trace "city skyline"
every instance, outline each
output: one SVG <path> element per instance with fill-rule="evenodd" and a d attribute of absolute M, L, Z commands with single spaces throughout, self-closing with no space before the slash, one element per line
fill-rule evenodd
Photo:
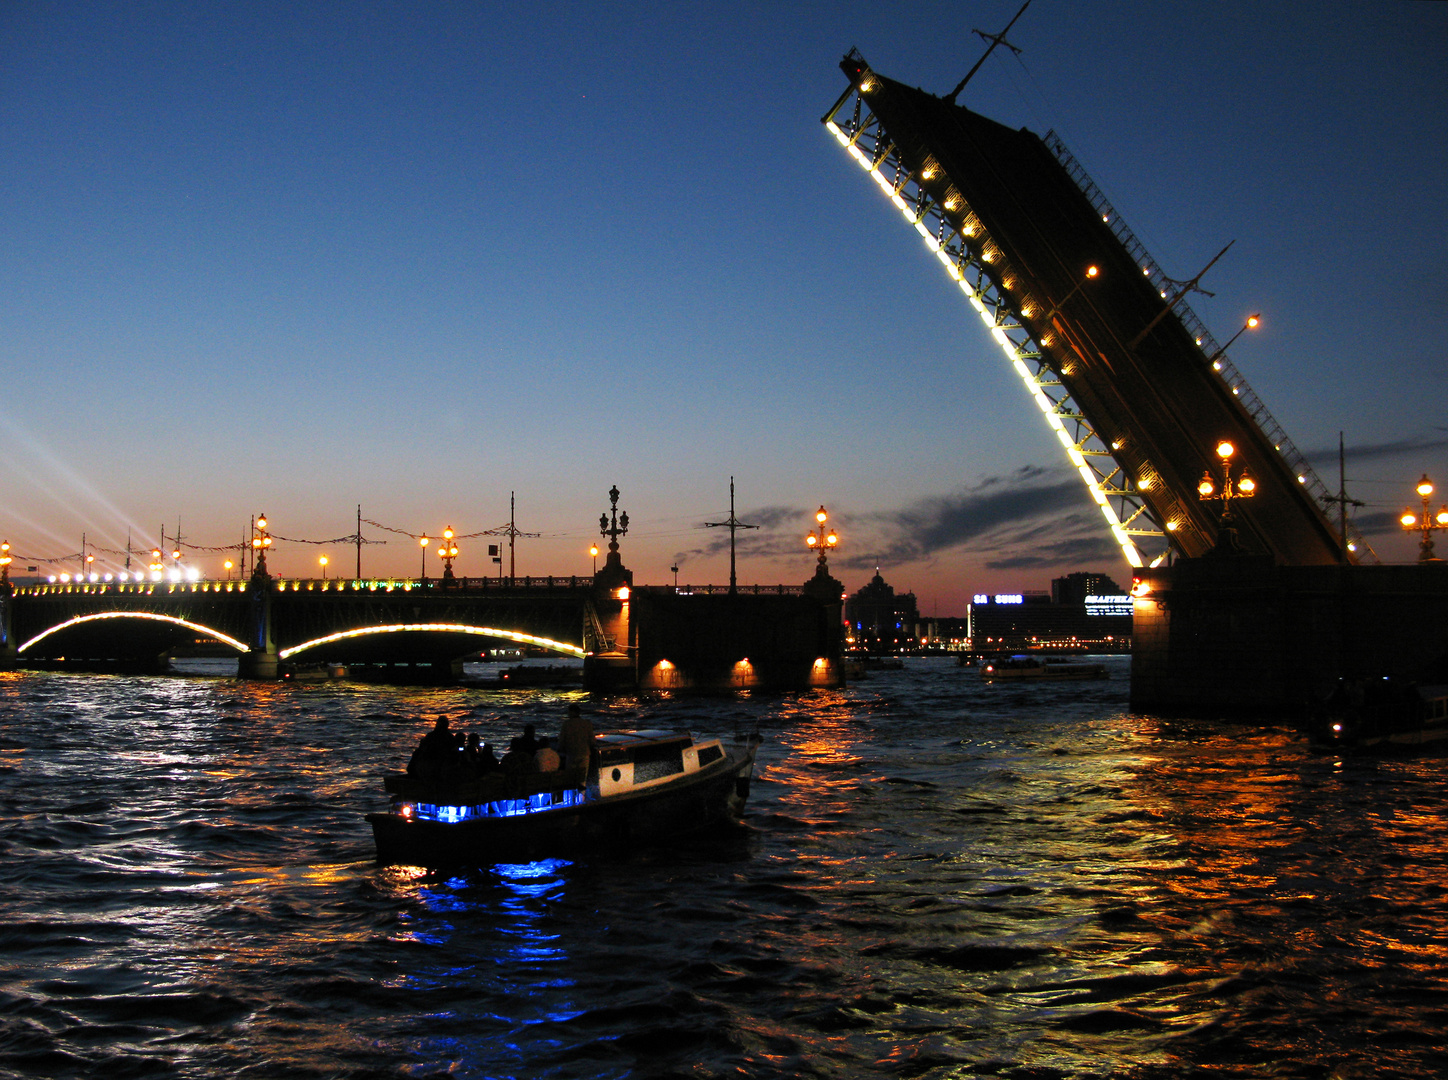
<path fill-rule="evenodd" d="M 461 4 L 374 6 L 342 16 L 277 4 L 206 12 L 168 3 L 75 10 L 42 3 L 0 14 L 6 134 L 14 160 L 4 259 L 7 387 L 0 425 L 6 470 L 0 532 L 23 557 L 56 557 L 94 545 L 149 547 L 163 523 L 202 547 L 236 543 L 261 511 L 278 535 L 316 541 L 352 533 L 356 514 L 404 532 L 497 530 L 517 493 L 520 574 L 584 574 L 612 484 L 632 521 L 622 554 L 640 582 L 728 582 L 728 534 L 703 526 L 728 514 L 731 476 L 738 498 L 740 582 L 800 583 L 814 570 L 804 537 L 823 503 L 842 537 L 829 565 L 852 594 L 875 573 L 919 598 L 922 615 L 959 614 L 973 593 L 1042 588 L 1071 570 L 1130 576 L 1087 496 L 1007 364 L 946 277 L 817 121 L 846 85 L 835 64 L 852 44 L 884 75 L 946 94 L 984 49 L 971 27 L 998 32 L 1018 3 L 880 10 L 866 5 L 603 13 L 564 3 L 504 14 Z M 1264 322 L 1233 346 L 1232 358 L 1331 489 L 1337 489 L 1337 432 L 1347 441 L 1348 494 L 1367 503 L 1356 520 L 1384 561 L 1412 561 L 1418 543 L 1396 523 L 1423 471 L 1448 492 L 1448 438 L 1437 414 L 1448 276 L 1435 249 L 1445 223 L 1443 85 L 1448 19 L 1437 7 L 1266 9 L 1234 2 L 1179 9 L 1133 3 L 1087 12 L 1038 0 L 1009 35 L 1022 57 L 997 49 L 959 101 L 1001 122 L 1059 134 L 1174 278 L 1191 278 L 1229 239 L 1237 242 L 1189 302 L 1222 341 L 1257 310 Z M 365 573 L 416 575 L 418 544 L 369 525 Z M 321 548 L 292 543 L 268 556 L 280 573 L 314 574 Z M 460 545 L 459 574 L 496 574 L 480 536 Z M 352 548 L 326 547 L 333 573 L 351 573 Z"/>

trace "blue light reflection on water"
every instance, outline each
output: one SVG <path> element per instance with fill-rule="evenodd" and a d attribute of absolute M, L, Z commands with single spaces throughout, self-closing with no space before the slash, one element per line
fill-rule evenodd
<path fill-rule="evenodd" d="M 0 673 L 0 1068 L 19 1075 L 356 1076 L 1083 1076 L 1421 1076 L 1444 1072 L 1440 1038 L 1448 997 L 1434 975 L 1448 967 L 1448 862 L 1440 763 L 1315 759 L 1289 731 L 1167 723 L 1127 713 L 1120 661 L 1114 679 L 1085 687 L 990 688 L 952 665 L 924 661 L 849 689 L 792 697 L 595 703 L 619 726 L 685 726 L 727 738 L 759 727 L 767 735 L 744 829 L 614 859 L 508 864 L 445 874 L 375 866 L 363 812 L 385 808 L 378 763 L 400 763 L 440 710 L 496 743 L 529 720 L 552 730 L 568 695 Z"/>

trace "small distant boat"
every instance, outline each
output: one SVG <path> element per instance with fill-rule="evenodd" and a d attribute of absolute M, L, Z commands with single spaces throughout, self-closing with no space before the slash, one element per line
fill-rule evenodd
<path fill-rule="evenodd" d="M 715 827 L 742 814 L 752 778 L 759 737 L 753 735 L 741 750 L 726 751 L 718 738 L 696 743 L 688 731 L 640 730 L 596 734 L 589 768 L 525 774 L 492 773 L 463 781 L 427 781 L 403 774 L 387 776 L 384 787 L 392 796 L 391 811 L 366 815 L 374 830 L 378 863 L 437 866 L 513 861 L 645 844 Z"/>
<path fill-rule="evenodd" d="M 1448 748 L 1448 685 L 1423 685 L 1395 678 L 1341 680 L 1330 696 L 1317 707 L 1309 728 L 1309 741 L 1315 749 L 1331 752 L 1354 751 L 1419 751 L 1431 748 Z"/>
<path fill-rule="evenodd" d="M 474 680 L 471 685 L 489 688 L 525 687 L 529 688 L 579 686 L 583 685 L 583 668 L 576 665 L 549 665 L 545 666 L 520 664 L 504 669 L 491 679 Z"/>
<path fill-rule="evenodd" d="M 1016 655 L 1005 659 L 995 659 L 982 663 L 980 667 L 980 677 L 986 681 L 1074 680 L 1103 679 L 1108 677 L 1108 671 L 1103 664 L 1052 661 L 1038 656 Z"/>

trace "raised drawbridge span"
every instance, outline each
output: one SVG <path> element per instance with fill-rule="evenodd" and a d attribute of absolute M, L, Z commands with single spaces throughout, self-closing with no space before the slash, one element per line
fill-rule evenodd
<path fill-rule="evenodd" d="M 1240 549 L 1292 566 L 1355 562 L 1372 554 L 1350 526 L 1335 527 L 1323 509 L 1330 494 L 1183 299 L 1187 288 L 1167 277 L 1057 137 L 1008 128 L 962 106 L 880 75 L 854 50 L 840 64 L 850 84 L 822 122 L 916 230 L 1000 344 L 1081 476 L 1130 566 L 1156 565 L 1170 550 L 1187 557 L 1207 554 L 1218 542 L 1219 508 L 1197 495 L 1203 474 L 1221 475 L 1215 446 L 1227 440 L 1256 484 L 1255 497 L 1232 503 Z"/>

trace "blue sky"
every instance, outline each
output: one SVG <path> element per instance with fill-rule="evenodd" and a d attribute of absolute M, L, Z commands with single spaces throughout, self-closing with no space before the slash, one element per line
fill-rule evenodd
<path fill-rule="evenodd" d="M 1048 588 L 1051 576 L 1078 569 L 1130 575 L 1016 376 L 937 263 L 817 121 L 845 86 L 837 61 L 853 45 L 883 74 L 944 94 L 980 56 L 974 29 L 999 30 L 1019 4 L 1015 3 L 652 5 L 25 3 L 0 7 L 0 136 L 7 147 L 0 248 L 2 531 L 25 556 L 55 556 L 169 529 L 204 547 L 235 542 L 260 510 L 281 536 L 320 540 L 351 533 L 356 513 L 407 532 L 496 528 L 517 491 L 520 573 L 583 573 L 609 486 L 618 484 L 632 525 L 623 553 L 640 581 L 727 581 L 727 535 L 701 523 L 725 518 L 732 474 L 741 519 L 765 527 L 740 537 L 741 581 L 803 581 L 813 567 L 802 538 L 819 503 L 831 509 L 843 542 L 832 565 L 851 590 L 880 569 L 929 613 L 958 614 L 972 592 Z M 995 53 L 960 102 L 1010 125 L 1057 131 L 1169 274 L 1186 279 L 1235 239 L 1191 305 L 1222 341 L 1256 310 L 1264 325 L 1232 348 L 1234 363 L 1334 489 L 1338 430 L 1347 439 L 1349 494 L 1368 502 L 1358 517 L 1384 561 L 1411 561 L 1417 547 L 1393 522 L 1424 470 L 1448 487 L 1448 277 L 1442 240 L 1448 235 L 1448 6 L 1439 4 L 1035 3 L 1010 33 L 1023 54 Z M 416 573 L 417 544 L 371 527 L 366 572 Z M 310 573 L 321 550 L 350 568 L 351 548 L 282 543 L 272 561 L 284 573 Z M 463 545 L 460 572 L 490 572 L 478 538 Z"/>

